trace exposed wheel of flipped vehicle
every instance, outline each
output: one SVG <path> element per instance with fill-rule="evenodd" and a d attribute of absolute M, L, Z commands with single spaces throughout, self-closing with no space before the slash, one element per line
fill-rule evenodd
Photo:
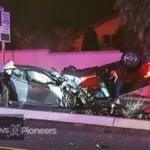
<path fill-rule="evenodd" d="M 130 52 L 126 52 L 122 54 L 121 61 L 124 66 L 128 68 L 133 68 L 137 67 L 140 63 L 141 59 L 140 60 L 140 55 L 135 52 L 129 51 Z"/>
<path fill-rule="evenodd" d="M 63 107 L 71 109 L 75 107 L 77 102 L 77 101 L 74 95 L 70 92 L 64 92 L 62 100 L 62 103 Z"/>

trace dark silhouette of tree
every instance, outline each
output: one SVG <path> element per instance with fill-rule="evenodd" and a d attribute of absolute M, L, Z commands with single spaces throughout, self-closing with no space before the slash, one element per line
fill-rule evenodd
<path fill-rule="evenodd" d="M 135 42 L 135 40 L 137 37 L 136 31 L 135 33 L 133 30 L 129 30 L 129 32 L 127 26 L 120 26 L 118 30 L 116 31 L 114 39 L 115 39 L 114 42 L 115 48 L 118 49 L 123 52 L 130 50 L 135 50 L 139 52 L 141 52 L 140 45 L 138 41 L 136 40 Z"/>
<path fill-rule="evenodd" d="M 100 50 L 100 47 L 98 41 L 98 37 L 96 33 L 93 28 L 89 27 L 91 28 L 88 28 L 87 32 L 85 33 L 84 38 L 82 45 L 82 51 L 91 51 Z"/>
<path fill-rule="evenodd" d="M 135 46 L 139 45 L 140 48 L 143 53 L 150 53 L 149 48 L 150 50 L 150 15 L 149 11 L 150 5 L 150 0 L 116 0 L 115 8 L 119 11 L 121 20 L 121 24 L 122 26 L 126 26 L 126 31 L 125 36 L 128 35 L 128 40 L 133 43 L 134 47 Z M 131 39 L 130 34 L 131 34 L 130 32 L 134 33 L 134 39 Z"/>
<path fill-rule="evenodd" d="M 49 49 L 50 52 L 69 52 L 74 51 L 74 37 L 75 33 L 73 29 L 68 29 L 56 28 L 52 29 L 52 31 L 48 33 L 40 31 L 35 30 L 35 31 L 30 30 L 27 26 L 22 27 L 21 29 L 18 27 L 13 28 L 13 32 L 16 40 L 16 49 Z"/>
<path fill-rule="evenodd" d="M 75 30 L 71 28 L 66 29 L 62 28 L 54 28 L 53 31 L 54 36 L 53 41 L 55 44 L 54 44 L 55 46 L 54 51 L 61 52 L 71 52 L 75 50 L 74 43 Z"/>

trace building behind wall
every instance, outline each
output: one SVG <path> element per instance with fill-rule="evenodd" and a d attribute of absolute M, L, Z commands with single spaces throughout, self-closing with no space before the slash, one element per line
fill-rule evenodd
<path fill-rule="evenodd" d="M 115 14 L 115 15 L 107 17 L 92 25 L 91 26 L 94 30 L 96 33 L 98 37 L 98 41 L 102 44 L 103 48 L 101 49 L 113 49 L 114 47 L 114 36 L 120 25 L 120 20 L 119 16 Z M 76 51 L 82 51 L 82 45 L 84 38 L 84 34 L 86 33 L 87 29 L 85 29 L 78 33 L 78 34 L 74 43 L 75 49 L 76 47 Z"/>

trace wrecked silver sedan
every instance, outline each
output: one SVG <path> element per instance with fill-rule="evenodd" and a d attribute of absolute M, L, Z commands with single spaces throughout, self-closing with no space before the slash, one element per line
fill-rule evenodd
<path fill-rule="evenodd" d="M 24 105 L 38 106 L 42 106 L 61 107 L 72 108 L 73 105 L 74 107 L 74 100 L 75 102 L 73 95 L 67 93 L 67 99 L 63 100 L 64 96 L 63 90 L 61 84 L 62 86 L 62 79 L 61 75 L 57 72 L 55 71 L 51 71 L 41 68 L 33 66 L 21 65 L 15 65 L 16 67 L 17 68 L 7 69 L 1 75 L 1 86 L 2 84 L 1 91 L 1 98 L 0 103 L 6 106 L 9 104 L 17 103 L 21 107 L 26 106 Z M 65 92 L 65 96 L 66 98 L 66 94 Z"/>

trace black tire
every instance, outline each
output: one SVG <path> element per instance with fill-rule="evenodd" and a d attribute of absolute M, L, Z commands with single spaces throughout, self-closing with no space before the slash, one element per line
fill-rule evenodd
<path fill-rule="evenodd" d="M 71 109 L 75 107 L 77 103 L 77 101 L 74 95 L 70 92 L 65 91 L 63 95 L 62 102 L 63 107 Z"/>
<path fill-rule="evenodd" d="M 126 67 L 129 68 L 134 68 L 138 67 L 141 61 L 140 55 L 135 52 L 129 51 L 124 53 L 123 52 L 121 59 L 122 64 Z"/>

